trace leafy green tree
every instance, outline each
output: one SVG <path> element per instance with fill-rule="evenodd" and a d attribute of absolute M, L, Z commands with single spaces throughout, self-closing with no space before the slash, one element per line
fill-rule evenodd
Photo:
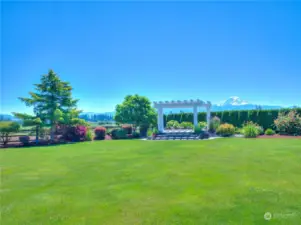
<path fill-rule="evenodd" d="M 20 129 L 20 125 L 16 122 L 4 121 L 0 121 L 0 137 L 1 141 L 5 147 L 8 142 L 9 142 L 11 138 L 11 134 L 18 131 Z"/>
<path fill-rule="evenodd" d="M 151 103 L 149 99 L 143 96 L 140 96 L 136 94 L 137 95 L 127 95 L 122 103 L 117 105 L 116 108 L 116 113 L 114 119 L 117 123 L 129 124 L 133 124 L 134 128 L 139 126 L 140 127 L 140 131 L 147 129 L 151 124 L 155 124 L 156 122 L 156 113 L 154 109 L 151 105 Z"/>
<path fill-rule="evenodd" d="M 40 84 L 34 84 L 36 92 L 29 92 L 31 98 L 18 98 L 28 106 L 33 106 L 35 117 L 30 119 L 31 122 L 34 119 L 40 119 L 42 125 L 50 124 L 51 128 L 51 138 L 53 141 L 56 124 L 64 123 L 68 123 L 64 120 L 68 117 L 68 121 L 77 122 L 71 120 L 76 118 L 73 118 L 71 114 L 75 111 L 78 100 L 72 98 L 72 89 L 71 85 L 67 82 L 61 81 L 57 74 L 53 70 L 49 70 L 48 74 L 42 76 Z M 82 121 L 76 121 L 79 122 L 84 122 Z"/>

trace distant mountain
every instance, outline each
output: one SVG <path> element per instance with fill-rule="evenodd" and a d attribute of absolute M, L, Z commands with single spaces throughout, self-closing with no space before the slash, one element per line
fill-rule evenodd
<path fill-rule="evenodd" d="M 279 109 L 284 108 L 280 106 L 266 105 L 262 105 L 252 104 L 244 100 L 243 100 L 236 96 L 233 97 L 231 97 L 222 103 L 220 104 L 213 104 L 212 107 L 212 111 L 216 111 L 235 110 L 243 110 L 262 109 Z"/>
<path fill-rule="evenodd" d="M 243 100 L 242 101 L 239 97 L 235 96 L 233 97 L 231 97 L 225 101 L 221 104 L 216 105 L 219 106 L 237 106 L 248 105 L 249 103 L 247 101 Z"/>
<path fill-rule="evenodd" d="M 80 114 L 79 117 L 88 121 L 113 121 L 113 118 L 115 113 L 113 112 L 98 113 L 88 112 L 84 112 Z"/>

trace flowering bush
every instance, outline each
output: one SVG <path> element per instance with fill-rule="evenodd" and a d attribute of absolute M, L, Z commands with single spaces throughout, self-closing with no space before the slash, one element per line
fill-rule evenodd
<path fill-rule="evenodd" d="M 209 129 L 210 132 L 215 132 L 219 126 L 220 126 L 221 122 L 219 118 L 215 116 L 216 117 L 214 117 L 210 120 Z"/>
<path fill-rule="evenodd" d="M 227 137 L 231 136 L 235 134 L 235 127 L 231 124 L 224 123 L 226 124 L 222 124 L 216 129 L 216 133 L 219 135 L 224 136 L 222 137 Z"/>
<path fill-rule="evenodd" d="M 295 111 L 293 110 L 286 114 L 282 112 L 279 112 L 278 117 L 275 121 L 274 119 L 274 124 L 276 128 L 279 133 L 284 134 L 297 135 L 301 135 L 301 119 L 300 115 Z"/>
<path fill-rule="evenodd" d="M 256 124 L 250 121 L 250 122 L 245 123 L 243 127 L 243 131 L 244 137 L 249 138 L 253 138 L 257 137 L 260 133 L 260 129 L 257 127 L 260 127 Z"/>
<path fill-rule="evenodd" d="M 122 129 L 126 130 L 127 134 L 132 134 L 132 126 L 130 125 L 122 125 Z"/>
<path fill-rule="evenodd" d="M 98 140 L 104 140 L 105 138 L 106 132 L 106 128 L 104 127 L 96 127 L 94 131 L 95 135 L 95 138 Z"/>
<path fill-rule="evenodd" d="M 85 140 L 87 129 L 87 127 L 83 126 L 71 126 L 66 128 L 64 133 L 63 136 L 64 140 L 71 141 L 72 141 L 76 142 Z"/>

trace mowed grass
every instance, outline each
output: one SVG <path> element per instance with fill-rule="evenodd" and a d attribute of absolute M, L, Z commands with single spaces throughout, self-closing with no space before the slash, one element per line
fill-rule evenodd
<path fill-rule="evenodd" d="M 99 141 L 57 146 L 0 150 L 1 174 L 1 225 L 32 225 L 65 224 L 71 225 L 133 224 L 185 224 L 219 224 L 301 224 L 301 140 L 293 139 L 249 139 L 230 138 L 224 139 L 200 141 L 146 141 L 136 140 L 114 141 Z M 265 212 L 271 212 L 274 218 L 267 222 L 263 217 Z"/>

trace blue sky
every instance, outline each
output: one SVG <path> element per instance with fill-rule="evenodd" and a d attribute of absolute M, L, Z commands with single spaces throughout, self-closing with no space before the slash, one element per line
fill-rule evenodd
<path fill-rule="evenodd" d="M 231 96 L 238 96 L 252 103 L 289 106 L 301 104 L 301 2 L 263 2 L 218 2 L 214 3 L 204 2 L 118 2 L 43 2 L 3 2 L 2 7 L 2 37 L 1 100 L 2 112 L 8 113 L 13 111 L 32 112 L 16 98 L 25 95 L 33 89 L 33 83 L 38 83 L 41 75 L 46 73 L 51 67 L 63 80 L 71 82 L 74 89 L 74 97 L 80 98 L 79 107 L 86 111 L 102 112 L 114 110 L 116 104 L 121 102 L 125 95 L 137 93 L 149 97 L 152 101 L 167 100 L 202 99 L 217 103 Z"/>

